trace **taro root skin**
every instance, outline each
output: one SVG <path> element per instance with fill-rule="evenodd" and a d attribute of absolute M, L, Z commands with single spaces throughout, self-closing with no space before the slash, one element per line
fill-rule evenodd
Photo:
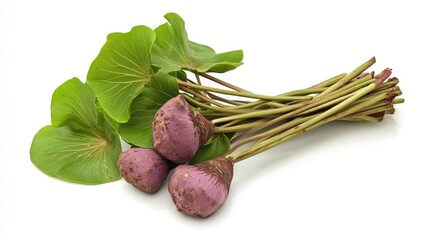
<path fill-rule="evenodd" d="M 178 211 L 182 212 L 188 215 L 206 218 L 215 213 L 224 203 L 228 195 L 233 173 L 233 166 L 231 162 L 223 157 L 218 158 L 194 165 L 181 165 L 177 167 L 171 177 L 168 187 L 169 192 Z"/>
<path fill-rule="evenodd" d="M 214 125 L 199 113 L 193 110 L 186 101 L 183 96 L 178 95 L 165 103 L 157 112 L 152 123 L 152 127 L 154 143 L 154 147 L 161 155 L 170 160 L 179 164 L 183 164 L 192 159 L 196 152 L 202 145 L 206 143 L 214 131 Z"/>
<path fill-rule="evenodd" d="M 132 148 L 121 153 L 118 162 L 119 171 L 126 181 L 146 193 L 155 193 L 160 188 L 167 177 L 170 169 L 170 162 L 153 149 L 147 148 Z"/>

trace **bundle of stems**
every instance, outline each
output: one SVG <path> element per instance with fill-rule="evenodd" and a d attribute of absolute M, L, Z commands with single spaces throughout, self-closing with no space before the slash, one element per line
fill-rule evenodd
<path fill-rule="evenodd" d="M 216 125 L 215 132 L 221 133 L 238 132 L 231 140 L 232 145 L 226 156 L 230 160 L 235 163 L 272 148 L 290 139 L 324 124 L 335 120 L 381 122 L 385 115 L 394 113 L 394 104 L 403 103 L 404 99 L 396 97 L 401 96 L 401 90 L 397 85 L 400 81 L 394 77 L 390 77 L 392 71 L 389 67 L 377 74 L 365 71 L 375 63 L 375 58 L 373 57 L 349 73 L 343 73 L 308 88 L 288 92 L 274 96 L 256 94 L 221 80 L 205 73 L 196 74 L 196 82 L 189 79 L 186 81 L 178 80 L 182 94 L 193 107 Z M 208 79 L 230 89 L 208 87 L 201 84 L 200 76 Z M 235 96 L 254 100 L 232 100 L 218 94 Z M 251 145 L 243 150 L 240 148 L 246 144 Z"/>

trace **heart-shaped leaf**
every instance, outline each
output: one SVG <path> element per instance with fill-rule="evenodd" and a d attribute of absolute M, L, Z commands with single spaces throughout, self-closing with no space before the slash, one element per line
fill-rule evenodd
<path fill-rule="evenodd" d="M 104 118 L 102 114 L 98 112 L 95 102 L 95 93 L 86 85 L 76 78 L 69 80 L 56 89 L 53 95 L 52 100 L 51 111 L 52 125 L 44 127 L 38 131 L 33 140 L 30 151 L 30 156 L 32 161 L 40 170 L 49 175 L 63 180 L 85 184 L 99 184 L 117 180 L 121 177 L 117 167 L 117 163 L 121 149 L 119 137 L 116 131 Z"/>
<path fill-rule="evenodd" d="M 151 77 L 153 78 L 147 83 L 143 93 L 138 96 L 133 102 L 131 106 L 131 116 L 129 121 L 119 125 L 119 133 L 126 141 L 134 145 L 142 147 L 153 147 L 152 128 L 152 122 L 155 115 L 159 108 L 170 99 L 178 95 L 179 93 L 178 84 L 175 77 L 160 71 Z"/>
<path fill-rule="evenodd" d="M 82 83 L 76 77 L 67 81 L 57 88 L 53 94 L 51 102 L 51 123 L 53 127 L 59 127 L 67 125 L 71 128 L 77 130 L 81 128 L 96 128 L 102 120 L 96 107 L 94 107 L 95 101 L 95 95 L 92 89 Z"/>
<path fill-rule="evenodd" d="M 103 114 L 103 115 L 105 119 L 111 126 L 117 130 L 118 130 L 119 126 L 119 123 L 110 117 L 101 106 L 98 100 L 96 100 L 96 106 L 98 111 Z"/>
<path fill-rule="evenodd" d="M 239 50 L 217 54 L 213 49 L 208 46 L 203 45 L 190 41 L 188 38 L 183 19 L 178 15 L 174 13 L 169 13 L 164 16 L 170 22 L 164 24 L 155 29 L 156 37 L 155 43 L 153 47 L 152 58 L 152 63 L 163 69 L 163 71 L 169 72 L 178 71 L 182 69 L 197 72 L 224 72 L 235 69 L 242 64 L 243 52 Z"/>
<path fill-rule="evenodd" d="M 132 100 L 142 92 L 146 83 L 149 81 L 153 72 L 150 58 L 151 50 L 155 36 L 153 30 L 145 26 L 135 26 L 130 32 L 124 33 L 112 33 L 108 35 L 107 40 L 96 59 L 92 63 L 87 76 L 87 83 L 95 91 L 100 104 L 106 113 L 113 119 L 118 122 L 128 122 L 130 115 L 130 107 Z"/>
<path fill-rule="evenodd" d="M 206 144 L 201 147 L 196 153 L 189 163 L 190 164 L 195 164 L 203 162 L 207 160 L 213 159 L 220 156 L 224 155 L 230 148 L 230 142 L 227 136 L 226 135 L 221 133 L 222 134 L 216 134 L 211 137 Z"/>

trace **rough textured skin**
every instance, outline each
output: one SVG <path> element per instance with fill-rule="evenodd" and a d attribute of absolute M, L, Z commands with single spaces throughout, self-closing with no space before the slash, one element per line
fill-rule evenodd
<path fill-rule="evenodd" d="M 152 123 L 153 136 L 154 142 L 154 148 L 162 155 L 166 158 L 179 164 L 187 163 L 195 154 L 199 147 L 206 143 L 209 138 L 213 134 L 214 128 L 213 124 L 205 118 L 199 113 L 193 110 L 182 96 L 178 95 L 177 97 L 171 99 L 162 106 L 157 112 Z"/>
<path fill-rule="evenodd" d="M 132 148 L 121 153 L 118 164 L 119 170 L 121 174 L 127 182 L 146 193 L 154 193 L 160 188 L 169 173 L 170 167 L 169 161 L 159 154 L 154 149 L 144 148 Z"/>
<path fill-rule="evenodd" d="M 228 195 L 233 173 L 233 164 L 225 158 L 221 157 L 195 165 L 181 165 L 177 167 L 171 177 L 168 187 L 168 189 L 173 201 L 177 208 L 177 210 L 189 215 L 203 218 L 207 218 L 213 214 L 222 206 Z"/>

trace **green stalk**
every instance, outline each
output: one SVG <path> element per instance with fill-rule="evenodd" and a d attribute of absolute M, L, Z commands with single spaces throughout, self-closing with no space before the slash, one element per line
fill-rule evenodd
<path fill-rule="evenodd" d="M 198 101 L 186 94 L 182 93 L 182 94 L 188 102 L 203 109 L 209 109 L 214 111 L 236 114 L 242 114 L 250 112 L 248 111 L 250 110 L 238 109 L 233 109 L 214 107 L 212 106 Z"/>
<path fill-rule="evenodd" d="M 328 88 L 324 87 L 319 87 L 317 88 L 310 88 L 297 90 L 291 91 L 283 94 L 281 95 L 290 96 L 298 96 L 314 94 L 318 94 L 326 90 Z"/>
<path fill-rule="evenodd" d="M 231 121 L 219 127 L 216 128 L 224 128 L 234 126 L 239 124 L 237 123 L 243 122 L 241 121 L 245 121 L 241 119 L 236 119 L 238 120 Z"/>
<path fill-rule="evenodd" d="M 236 106 L 241 104 L 241 103 L 231 100 L 224 98 L 221 97 L 215 94 L 208 92 L 208 96 L 214 100 L 222 101 L 222 102 L 230 104 Z"/>
<path fill-rule="evenodd" d="M 244 131 L 250 129 L 267 121 L 266 119 L 260 119 L 262 120 L 253 121 L 253 122 L 236 125 L 232 126 L 228 126 L 216 127 L 215 129 L 215 133 L 222 133 L 235 132 Z"/>
<path fill-rule="evenodd" d="M 217 112 L 210 110 L 202 109 L 198 108 L 194 108 L 194 110 L 199 112 L 200 113 L 205 117 L 210 120 L 216 119 L 217 118 L 229 116 L 234 115 L 234 113 L 218 112 Z"/>
<path fill-rule="evenodd" d="M 406 101 L 402 98 L 396 98 L 391 102 L 394 104 L 400 104 L 405 102 Z"/>
<path fill-rule="evenodd" d="M 391 104 L 386 104 L 388 105 L 381 106 L 374 108 L 369 109 L 365 111 L 358 112 L 354 114 L 349 115 L 348 117 L 352 118 L 362 116 L 370 116 L 374 114 L 381 113 L 383 113 L 387 111 L 389 111 L 394 108 L 393 107 Z"/>
<path fill-rule="evenodd" d="M 265 124 L 264 127 L 270 124 L 275 124 L 275 123 L 294 116 L 299 113 L 303 112 L 314 107 L 319 107 L 322 103 L 326 103 L 330 101 L 334 101 L 339 98 L 345 95 L 362 88 L 362 84 L 368 85 L 368 83 L 376 81 L 373 79 L 368 79 L 365 77 L 357 81 L 352 85 L 344 88 L 337 91 L 332 92 L 325 97 L 324 98 L 316 97 L 313 100 L 305 102 L 300 102 L 296 104 L 290 105 L 285 105 L 284 107 L 280 107 L 276 109 L 263 110 L 258 112 L 251 113 L 247 113 L 220 118 L 213 121 L 214 125 L 223 122 L 230 121 L 235 119 L 257 117 L 262 117 L 269 114 L 279 114 L 294 111 L 289 114 L 282 115 L 278 119 L 274 119 L 270 122 Z M 263 129 L 262 125 L 259 129 Z"/>
<path fill-rule="evenodd" d="M 191 94 L 194 95 L 194 96 L 206 101 L 208 103 L 212 104 L 221 108 L 226 108 L 227 106 L 213 100 L 214 99 L 209 98 L 204 95 L 192 90 L 192 89 L 186 87 L 180 86 L 179 88 L 183 91 Z"/>
<path fill-rule="evenodd" d="M 400 81 L 396 78 L 393 78 L 388 81 L 383 83 L 379 88 L 379 90 L 383 90 L 388 88 L 396 86 L 399 82 Z"/>
<path fill-rule="evenodd" d="M 274 108 L 272 107 L 277 108 L 284 107 L 285 105 L 285 104 L 269 101 L 271 102 L 266 102 L 256 106 L 251 109 L 259 109 Z"/>
<path fill-rule="evenodd" d="M 372 58 L 358 67 L 340 80 L 335 83 L 329 87 L 323 92 L 316 96 L 315 98 L 320 98 L 336 90 L 354 78 L 358 76 L 367 69 L 375 63 L 376 61 L 375 57 L 372 57 Z"/>
<path fill-rule="evenodd" d="M 279 126 L 250 137 L 248 137 L 233 146 L 230 151 L 231 152 L 235 151 L 239 147 L 245 144 L 275 135 L 294 126 L 310 119 L 314 117 L 314 115 L 310 115 L 312 116 L 299 117 L 283 123 Z M 363 116 L 370 115 L 375 113 L 387 111 L 391 109 L 392 107 L 391 101 L 385 100 L 381 100 L 381 101 L 357 112 L 353 115 L 346 117 L 350 119 Z M 355 103 L 350 105 L 349 107 L 354 107 L 356 104 L 362 102 L 358 100 Z M 368 118 L 364 120 L 370 121 L 374 121 L 375 119 Z M 231 141 L 236 142 L 240 135 Z M 344 98 L 340 101 L 335 100 L 335 102 L 340 102 L 346 99 Z M 387 93 L 384 93 L 383 96 L 385 99 Z M 375 99 L 379 99 L 379 97 Z M 304 113 L 301 114 L 304 115 Z M 242 133 L 245 134 L 247 133 Z"/>
<path fill-rule="evenodd" d="M 203 85 L 201 83 L 200 76 L 198 72 L 195 72 L 195 77 L 197 81 L 198 85 Z"/>
<path fill-rule="evenodd" d="M 323 90 L 327 87 L 346 76 L 347 74 L 343 73 L 326 80 L 312 87 L 305 89 L 297 90 L 284 93 L 278 96 L 284 95 L 288 96 L 289 95 L 293 96 L 295 95 L 299 95 L 305 93 L 305 92 L 309 94 L 314 93 L 318 93 Z M 259 105 L 270 103 L 270 102 L 263 100 L 257 100 L 259 101 L 252 102 L 250 103 L 237 106 L 234 108 L 253 108 L 258 106 Z M 281 106 L 277 104 L 277 107 L 281 107 Z"/>
<path fill-rule="evenodd" d="M 221 80 L 217 78 L 206 73 L 200 73 L 200 75 L 212 81 L 229 88 L 238 92 L 244 92 L 251 93 L 251 92 L 236 86 L 227 82 Z"/>
<path fill-rule="evenodd" d="M 343 79 L 346 75 L 347 77 L 347 73 L 343 73 L 328 79 L 310 87 L 311 88 L 319 88 L 326 87 L 330 86 L 341 79 Z"/>
<path fill-rule="evenodd" d="M 395 110 L 393 107 L 392 109 L 387 110 L 386 109 L 385 114 L 394 114 Z"/>
<path fill-rule="evenodd" d="M 300 134 L 304 132 L 311 126 L 326 119 L 331 116 L 350 105 L 352 103 L 361 97 L 377 88 L 377 84 L 373 83 L 358 91 L 352 96 L 348 98 L 340 103 L 308 120 L 291 129 L 290 129 L 285 132 L 255 145 L 243 151 L 236 153 L 228 155 L 228 159 L 234 162 L 237 162 L 243 159 L 254 155 L 269 149 L 280 144 L 285 141 L 289 139 L 290 136 L 295 136 Z M 364 105 L 366 103 L 372 104 L 379 101 L 386 96 L 380 95 L 382 98 L 380 99 L 374 98 L 367 101 L 361 104 L 363 106 L 357 106 L 362 108 L 369 105 Z"/>
<path fill-rule="evenodd" d="M 343 118 L 355 112 L 368 107 L 386 98 L 388 99 L 397 96 L 402 93 L 399 91 L 395 91 L 393 92 L 385 93 L 376 97 L 367 100 L 344 111 L 337 113 L 336 114 L 317 122 L 313 125 L 304 123 L 283 133 L 269 139 L 265 141 L 261 142 L 254 146 L 241 152 L 233 154 L 227 156 L 231 161 L 236 162 L 240 161 L 244 159 L 252 156 L 276 146 L 288 140 L 305 132 L 313 129 L 326 123 L 339 119 Z M 315 117 L 305 123 L 307 123 L 317 118 Z M 316 117 L 319 118 L 323 113 L 319 115 Z"/>
<path fill-rule="evenodd" d="M 309 120 L 310 119 L 315 116 L 308 116 L 306 117 L 296 118 L 288 122 L 286 122 L 275 128 L 268 130 L 256 135 L 249 137 L 248 137 L 241 141 L 235 144 L 234 145 L 229 151 L 229 154 L 233 152 L 237 149 L 245 144 L 263 139 L 268 138 L 277 134 L 280 132 L 295 126 Z"/>
<path fill-rule="evenodd" d="M 374 83 L 378 80 L 374 79 L 370 79 L 373 74 L 369 74 L 366 76 L 356 80 L 350 84 L 346 85 L 343 87 L 332 92 L 326 96 L 322 98 L 314 98 L 309 104 L 301 103 L 298 108 L 294 111 L 283 115 L 279 117 L 268 122 L 264 125 L 259 126 L 253 130 L 248 132 L 248 134 L 255 132 L 263 128 L 276 123 L 284 120 L 290 118 L 307 114 L 326 108 L 335 104 L 349 97 L 354 92 L 371 83 Z M 372 95 L 364 96 L 366 97 L 371 97 L 377 93 L 375 93 Z M 241 135 L 235 138 L 239 138 L 244 137 Z M 378 88 L 374 91 L 376 92 Z"/>
<path fill-rule="evenodd" d="M 286 106 L 274 109 L 269 109 L 252 112 L 246 113 L 216 119 L 212 122 L 215 124 L 226 122 L 238 119 L 246 119 L 251 118 L 264 117 L 268 115 L 271 115 L 284 113 L 295 109 L 300 108 L 301 105 L 304 106 L 305 104 L 295 104 L 297 105 L 287 106 L 286 104 Z"/>
<path fill-rule="evenodd" d="M 221 89 L 210 87 L 193 84 L 181 81 L 182 80 L 177 80 L 177 81 L 179 85 L 197 89 L 207 91 L 215 92 L 224 94 L 229 95 L 244 97 L 251 98 L 267 100 L 284 101 L 306 100 L 309 100 L 313 98 L 310 96 L 272 96 L 256 94 L 244 92 L 240 92 L 232 91 Z"/>
<path fill-rule="evenodd" d="M 334 98 L 333 100 L 317 106 L 308 110 L 295 115 L 294 116 L 294 117 L 299 116 L 306 115 L 313 112 L 319 111 L 334 105 L 344 100 L 353 94 L 354 93 L 350 93 L 341 97 Z M 382 90 L 381 91 L 377 88 L 376 90 L 364 96 L 360 99 L 355 102 L 359 103 L 366 100 L 383 93 L 394 91 L 400 89 L 398 88 L 393 88 Z"/>
<path fill-rule="evenodd" d="M 337 119 L 341 121 L 347 121 L 360 122 L 364 121 L 371 122 L 378 122 L 382 121 L 382 118 L 370 116 L 363 115 L 365 116 L 344 117 L 346 118 Z"/>

